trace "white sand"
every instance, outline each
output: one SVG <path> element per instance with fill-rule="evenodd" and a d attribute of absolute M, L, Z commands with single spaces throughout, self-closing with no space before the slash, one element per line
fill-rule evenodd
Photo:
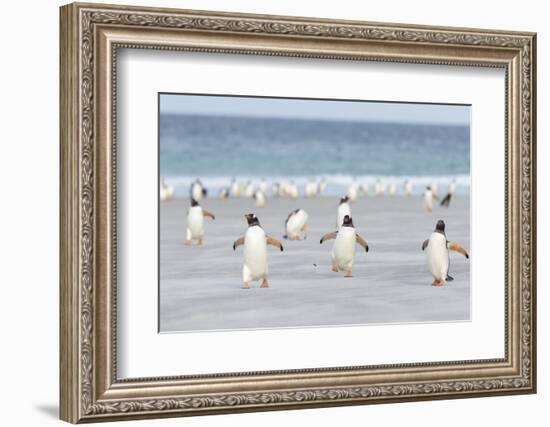
<path fill-rule="evenodd" d="M 470 261 L 452 251 L 450 273 L 456 279 L 441 288 L 431 286 L 432 278 L 427 269 L 425 254 L 420 250 L 421 243 L 433 231 L 437 218 L 446 221 L 448 239 L 470 249 L 469 196 L 455 196 L 449 209 L 437 207 L 432 214 L 422 210 L 422 197 L 369 197 L 358 199 L 352 206 L 352 215 L 357 231 L 367 239 L 370 249 L 367 254 L 358 245 L 352 279 L 331 271 L 331 251 L 333 241 L 318 243 L 322 235 L 335 229 L 337 198 L 297 199 L 268 199 L 265 208 L 255 208 L 252 199 L 206 199 L 201 204 L 216 215 L 216 220 L 207 219 L 204 247 L 184 246 L 188 199 L 178 199 L 160 203 L 160 328 L 161 332 L 225 329 L 295 327 L 309 326 L 470 320 Z M 259 289 L 260 282 L 252 282 L 249 290 L 240 289 L 243 257 L 242 246 L 233 252 L 232 242 L 245 234 L 247 225 L 243 214 L 256 212 L 265 231 L 283 242 L 284 252 L 269 246 L 270 289 Z M 300 207 L 309 213 L 309 235 L 306 241 L 283 241 L 285 219 L 290 210 Z"/>

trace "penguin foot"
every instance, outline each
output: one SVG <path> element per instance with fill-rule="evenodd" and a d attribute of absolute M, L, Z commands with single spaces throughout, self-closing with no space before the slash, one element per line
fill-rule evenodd
<path fill-rule="evenodd" d="M 352 272 L 352 270 L 348 270 L 345 276 L 345 277 L 349 278 L 353 277 Z"/>
<path fill-rule="evenodd" d="M 437 279 L 432 282 L 432 286 L 436 286 L 440 287 L 444 285 L 446 283 L 445 280 L 441 280 Z"/>
<path fill-rule="evenodd" d="M 190 240 L 186 240 L 184 244 L 188 246 L 192 244 L 192 241 Z"/>
<path fill-rule="evenodd" d="M 203 240 L 201 239 L 199 239 L 197 245 L 198 246 L 202 246 L 203 244 Z"/>
<path fill-rule="evenodd" d="M 332 269 L 332 271 L 337 273 L 338 272 L 339 272 L 338 268 L 335 266 L 333 266 Z"/>
<path fill-rule="evenodd" d="M 263 288 L 268 288 L 269 286 L 267 279 L 264 279 L 262 282 L 262 283 L 260 287 Z"/>
<path fill-rule="evenodd" d="M 245 289 L 249 289 L 249 283 L 247 282 L 243 282 L 243 284 L 242 288 Z"/>

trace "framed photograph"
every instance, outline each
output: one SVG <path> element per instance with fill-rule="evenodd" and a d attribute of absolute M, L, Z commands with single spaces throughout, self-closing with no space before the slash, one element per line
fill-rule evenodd
<path fill-rule="evenodd" d="M 116 420 L 530 393 L 536 392 L 536 131 L 535 127 L 536 37 L 533 33 L 435 27 L 73 3 L 61 8 L 61 215 L 60 352 L 61 418 L 72 423 Z"/>

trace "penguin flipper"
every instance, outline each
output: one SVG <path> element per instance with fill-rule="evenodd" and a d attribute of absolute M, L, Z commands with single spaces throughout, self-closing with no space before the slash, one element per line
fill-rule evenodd
<path fill-rule="evenodd" d="M 447 274 L 446 278 L 445 280 L 449 282 L 454 280 L 455 279 L 451 276 Z"/>
<path fill-rule="evenodd" d="M 365 249 L 366 253 L 367 252 L 369 251 L 369 247 L 367 241 L 362 237 L 358 234 L 356 232 L 356 242 Z"/>
<path fill-rule="evenodd" d="M 236 250 L 237 247 L 243 245 L 244 243 L 244 238 L 242 237 L 238 239 L 233 243 L 233 250 Z"/>
<path fill-rule="evenodd" d="M 206 217 L 210 217 L 211 219 L 215 219 L 214 213 L 213 215 L 211 212 L 204 210 L 203 211 L 203 216 Z"/>
<path fill-rule="evenodd" d="M 267 244 L 270 245 L 274 246 L 280 249 L 280 251 L 282 251 L 284 250 L 282 245 L 281 242 L 276 239 L 269 236 L 267 236 Z"/>
<path fill-rule="evenodd" d="M 427 246 L 428 246 L 429 240 L 428 241 L 427 239 L 423 241 L 422 246 L 421 245 L 423 252 Z"/>
<path fill-rule="evenodd" d="M 455 251 L 462 254 L 463 255 L 468 259 L 469 259 L 469 255 L 465 249 L 457 243 L 449 242 L 447 244 L 448 249 Z"/>
<path fill-rule="evenodd" d="M 320 244 L 327 240 L 334 239 L 335 239 L 337 234 L 337 231 L 336 231 L 325 234 L 322 238 L 321 237 Z"/>

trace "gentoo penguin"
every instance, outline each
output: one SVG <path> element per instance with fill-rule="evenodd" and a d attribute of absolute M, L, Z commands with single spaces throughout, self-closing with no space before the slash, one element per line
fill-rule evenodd
<path fill-rule="evenodd" d="M 285 221 L 285 233 L 284 238 L 290 240 L 301 240 L 301 235 L 303 232 L 303 238 L 306 239 L 307 237 L 307 225 L 308 215 L 306 211 L 302 209 L 296 209 L 289 214 Z"/>
<path fill-rule="evenodd" d="M 440 204 L 440 205 L 448 208 L 450 204 L 452 196 L 453 196 L 456 189 L 456 181 L 454 178 L 453 180 L 449 185 L 448 191 L 447 195 L 443 198 Z"/>
<path fill-rule="evenodd" d="M 224 187 L 219 190 L 219 197 L 223 199 L 225 199 L 229 197 L 229 189 L 228 187 Z"/>
<path fill-rule="evenodd" d="M 249 281 L 262 279 L 261 288 L 268 288 L 268 279 L 267 245 L 271 245 L 276 247 L 283 251 L 283 246 L 278 240 L 266 235 L 263 229 L 260 225 L 258 218 L 253 213 L 245 215 L 248 223 L 248 228 L 244 236 L 236 240 L 233 244 L 233 251 L 239 246 L 244 244 L 243 285 L 243 289 L 249 289 Z"/>
<path fill-rule="evenodd" d="M 279 197 L 280 195 L 281 190 L 281 186 L 279 182 L 274 182 L 272 186 L 272 195 L 275 197 Z"/>
<path fill-rule="evenodd" d="M 462 254 L 468 259 L 469 255 L 463 247 L 456 243 L 449 242 L 446 237 L 445 232 L 445 224 L 443 220 L 439 220 L 436 225 L 434 232 L 430 236 L 430 238 L 422 243 L 422 250 L 426 252 L 428 269 L 434 278 L 432 285 L 435 286 L 442 286 L 448 281 L 454 280 L 449 274 L 449 250 L 453 250 Z"/>
<path fill-rule="evenodd" d="M 306 183 L 304 187 L 304 193 L 306 197 L 314 197 L 318 194 L 319 190 L 319 183 L 313 180 L 311 180 L 307 182 Z"/>
<path fill-rule="evenodd" d="M 423 194 L 424 203 L 424 207 L 428 212 L 432 212 L 434 199 L 439 200 L 438 196 L 433 192 L 431 187 L 427 185 L 426 189 Z"/>
<path fill-rule="evenodd" d="M 294 181 L 291 181 L 287 188 L 287 193 L 290 197 L 295 199 L 298 198 L 299 194 L 299 190 L 297 185 L 296 185 Z"/>
<path fill-rule="evenodd" d="M 167 185 L 164 180 L 165 179 L 162 179 L 160 184 L 159 193 L 160 200 L 163 201 L 173 199 L 175 194 L 175 189 L 173 185 Z"/>
<path fill-rule="evenodd" d="M 265 205 L 265 194 L 260 190 L 256 190 L 253 196 L 253 197 L 255 201 L 255 206 L 258 207 L 264 207 Z"/>
<path fill-rule="evenodd" d="M 404 184 L 404 189 L 405 193 L 407 196 L 411 196 L 413 192 L 413 184 L 411 180 L 409 179 L 407 179 Z"/>
<path fill-rule="evenodd" d="M 190 191 L 190 195 L 193 200 L 199 201 L 204 197 L 206 197 L 207 193 L 207 191 L 202 184 L 202 182 L 198 179 L 196 179 L 191 185 Z"/>
<path fill-rule="evenodd" d="M 254 196 L 255 191 L 255 187 L 252 183 L 251 181 L 247 181 L 247 182 L 244 188 L 244 197 L 251 198 Z"/>
<path fill-rule="evenodd" d="M 351 210 L 350 206 L 348 202 L 349 200 L 348 196 L 343 196 L 340 200 L 338 208 L 337 215 L 336 227 L 338 230 L 341 226 L 346 215 L 351 216 Z"/>
<path fill-rule="evenodd" d="M 168 199 L 168 197 L 166 189 L 163 182 L 161 182 L 159 188 L 159 197 L 161 201 L 169 200 Z"/>
<path fill-rule="evenodd" d="M 319 180 L 318 191 L 319 195 L 323 194 L 326 188 L 326 182 L 325 178 L 321 178 L 320 182 Z"/>
<path fill-rule="evenodd" d="M 353 181 L 348 188 L 348 190 L 347 194 L 351 202 L 355 202 L 357 200 L 358 194 L 358 186 L 354 179 Z"/>
<path fill-rule="evenodd" d="M 430 186 L 433 193 L 437 196 L 438 194 L 438 184 L 436 182 L 432 182 L 431 186 Z"/>
<path fill-rule="evenodd" d="M 354 261 L 355 251 L 355 245 L 358 244 L 364 248 L 367 253 L 369 249 L 368 244 L 366 240 L 358 234 L 356 233 L 351 216 L 345 215 L 341 227 L 336 231 L 327 234 L 322 237 L 320 241 L 321 245 L 325 240 L 335 239 L 332 251 L 332 270 L 335 272 L 346 271 L 345 277 L 352 277 L 352 269 Z"/>
<path fill-rule="evenodd" d="M 268 190 L 268 186 L 265 180 L 265 179 L 262 178 L 261 183 L 260 181 L 259 187 L 258 187 L 261 192 L 265 195 L 266 195 Z"/>
<path fill-rule="evenodd" d="M 201 246 L 203 243 L 204 229 L 204 217 L 209 217 L 215 220 L 215 216 L 211 213 L 203 209 L 196 200 L 192 198 L 191 201 L 191 206 L 188 211 L 187 218 L 186 245 L 191 245 L 192 240 L 198 240 L 198 246 Z"/>
<path fill-rule="evenodd" d="M 365 182 L 361 185 L 361 189 L 364 195 L 367 196 L 369 192 L 369 184 Z"/>
<path fill-rule="evenodd" d="M 230 196 L 233 197 L 239 197 L 240 193 L 240 186 L 238 182 L 237 182 L 235 178 L 233 178 L 230 185 Z"/>
<path fill-rule="evenodd" d="M 380 180 L 378 178 L 375 184 L 375 194 L 376 196 L 380 196 L 384 195 L 385 190 L 385 186 Z"/>
<path fill-rule="evenodd" d="M 278 189 L 278 193 L 280 197 L 286 197 L 288 194 L 288 189 L 289 185 L 288 182 L 284 181 L 282 182 L 281 182 Z"/>
<path fill-rule="evenodd" d="M 449 185 L 448 192 L 452 194 L 456 191 L 456 179 L 453 179 Z"/>
<path fill-rule="evenodd" d="M 389 184 L 389 187 L 388 192 L 391 197 L 395 196 L 397 191 L 396 184 L 392 182 L 392 183 Z"/>

